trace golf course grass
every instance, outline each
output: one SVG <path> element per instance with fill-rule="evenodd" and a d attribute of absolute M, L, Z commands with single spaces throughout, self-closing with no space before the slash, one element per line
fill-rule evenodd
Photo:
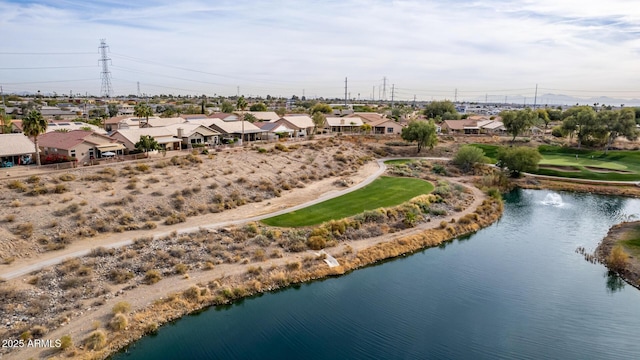
<path fill-rule="evenodd" d="M 542 145 L 537 148 L 543 157 L 535 174 L 572 178 L 609 181 L 635 181 L 640 180 L 640 151 L 610 151 L 606 154 L 601 150 L 597 151 Z M 496 162 L 499 145 L 473 144 L 473 146 L 481 148 L 492 162 Z"/>
<path fill-rule="evenodd" d="M 362 188 L 352 192 L 297 211 L 293 211 L 288 213 L 262 220 L 266 225 L 284 227 L 299 227 L 319 224 L 326 221 L 340 219 L 378 208 L 398 205 L 422 194 L 430 193 L 434 189 L 434 185 L 429 182 L 417 178 L 380 177 L 370 184 Z"/>

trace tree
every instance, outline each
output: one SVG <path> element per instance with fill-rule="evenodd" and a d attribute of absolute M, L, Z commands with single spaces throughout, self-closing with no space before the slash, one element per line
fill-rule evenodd
<path fill-rule="evenodd" d="M 453 159 L 453 163 L 459 167 L 465 172 L 469 172 L 474 168 L 475 164 L 488 162 L 484 152 L 482 149 L 475 146 L 467 145 L 461 147 Z"/>
<path fill-rule="evenodd" d="M 423 146 L 428 146 L 432 149 L 436 145 L 438 140 L 437 136 L 435 123 L 432 121 L 411 121 L 408 126 L 402 129 L 401 138 L 406 141 L 411 142 L 416 141 L 418 147 L 417 152 L 419 153 Z"/>
<path fill-rule="evenodd" d="M 41 165 L 40 152 L 38 144 L 38 136 L 45 133 L 48 125 L 48 121 L 43 118 L 41 113 L 36 110 L 32 110 L 23 118 L 22 122 L 23 132 L 26 136 L 33 137 L 35 146 L 36 158 L 36 163 L 39 167 Z"/>
<path fill-rule="evenodd" d="M 515 110 L 506 110 L 501 112 L 500 115 L 501 116 L 506 130 L 509 134 L 513 135 L 512 142 L 514 141 L 517 136 L 529 129 L 534 125 L 537 114 L 529 108 L 517 111 Z"/>
<path fill-rule="evenodd" d="M 604 128 L 597 118 L 596 112 L 589 106 L 579 106 L 566 110 L 563 114 L 564 118 L 562 128 L 571 138 L 575 134 L 578 141 L 578 149 L 587 140 L 592 140 L 597 138 L 602 139 L 606 135 Z"/>
<path fill-rule="evenodd" d="M 313 112 L 312 118 L 314 125 L 314 134 L 317 134 L 318 130 L 318 128 L 323 128 L 325 124 L 326 119 L 324 113 L 323 113 L 319 111 L 314 113 Z"/>
<path fill-rule="evenodd" d="M 241 123 L 242 129 L 242 133 L 241 138 L 240 145 L 244 145 L 244 111 L 248 104 L 243 95 L 237 99 L 236 107 L 240 110 L 240 114 L 239 119 Z"/>
<path fill-rule="evenodd" d="M 360 126 L 361 131 L 365 133 L 366 134 L 370 134 L 372 130 L 372 126 L 370 124 L 366 124 L 366 123 L 362 125 L 361 124 L 361 128 Z"/>
<path fill-rule="evenodd" d="M 113 117 L 117 115 L 118 113 L 118 108 L 117 104 L 116 104 L 110 103 L 112 104 L 108 104 L 108 111 L 109 117 Z"/>
<path fill-rule="evenodd" d="M 149 151 L 157 150 L 159 149 L 159 145 L 158 143 L 152 136 L 148 135 L 141 135 L 139 141 L 135 144 L 135 148 L 146 153 Z"/>
<path fill-rule="evenodd" d="M 628 108 L 616 111 L 606 110 L 598 112 L 597 116 L 598 120 L 607 132 L 608 134 L 608 138 L 605 147 L 605 153 L 607 153 L 614 140 L 618 137 L 622 136 L 631 141 L 638 139 L 638 130 L 636 129 L 635 114 L 634 110 Z"/>
<path fill-rule="evenodd" d="M 502 168 L 508 170 L 512 177 L 519 177 L 522 172 L 536 171 L 538 167 L 538 164 L 542 157 L 536 148 L 524 147 L 509 147 L 507 148 L 503 147 L 498 150 L 497 157 L 498 161 L 497 165 Z"/>
<path fill-rule="evenodd" d="M 221 112 L 224 113 L 232 113 L 234 110 L 234 105 L 229 101 L 226 100 L 222 102 L 221 107 Z"/>
<path fill-rule="evenodd" d="M 10 117 L 5 114 L 5 110 L 4 109 L 0 109 L 0 118 L 1 122 L 0 127 L 0 132 L 4 134 L 7 133 L 11 133 L 12 127 L 12 121 Z"/>
<path fill-rule="evenodd" d="M 267 105 L 263 103 L 255 103 L 257 104 L 252 104 L 249 109 L 251 111 L 259 111 L 263 112 L 268 110 Z"/>
<path fill-rule="evenodd" d="M 134 110 L 134 114 L 139 118 L 145 118 L 146 122 L 144 123 L 148 124 L 149 120 L 149 116 L 153 116 L 153 111 L 150 106 L 144 103 L 139 103 L 135 105 Z"/>
<path fill-rule="evenodd" d="M 312 115 L 319 112 L 325 114 L 332 114 L 333 110 L 331 106 L 327 104 L 323 103 L 317 103 L 312 107 L 310 111 Z"/>
<path fill-rule="evenodd" d="M 448 113 L 447 120 L 459 119 L 459 115 L 456 109 L 454 104 L 448 100 L 443 101 L 434 101 L 429 104 L 425 107 L 424 114 L 428 119 L 436 119 L 440 120 L 444 119 L 445 114 Z"/>
<path fill-rule="evenodd" d="M 243 120 L 247 121 L 251 123 L 258 121 L 258 120 L 255 115 L 254 115 L 250 113 L 247 113 L 243 114 Z"/>
<path fill-rule="evenodd" d="M 537 121 L 544 124 L 544 126 L 545 134 L 551 120 L 548 111 L 545 109 L 537 109 L 536 111 Z"/>

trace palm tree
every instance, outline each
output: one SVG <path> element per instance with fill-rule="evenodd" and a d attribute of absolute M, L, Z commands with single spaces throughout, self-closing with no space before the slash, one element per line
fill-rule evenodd
<path fill-rule="evenodd" d="M 32 110 L 26 117 L 24 117 L 22 122 L 23 132 L 26 136 L 33 137 L 35 146 L 36 154 L 36 162 L 39 167 L 41 165 L 40 154 L 38 143 L 38 136 L 46 132 L 47 127 L 48 123 L 42 116 L 40 112 L 36 110 Z"/>
<path fill-rule="evenodd" d="M 244 97 L 245 96 L 242 96 L 238 98 L 236 106 L 241 112 L 240 113 L 240 119 L 242 127 L 242 132 L 240 145 L 244 145 L 244 110 L 247 106 L 247 102 Z"/>
<path fill-rule="evenodd" d="M 139 118 L 145 117 L 146 121 L 147 125 L 149 121 L 149 116 L 153 116 L 153 112 L 152 109 L 148 105 L 143 103 L 139 103 L 134 107 L 134 111 L 135 115 Z"/>

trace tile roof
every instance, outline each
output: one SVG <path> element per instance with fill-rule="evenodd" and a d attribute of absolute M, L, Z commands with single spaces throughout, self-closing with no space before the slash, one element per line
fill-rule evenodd
<path fill-rule="evenodd" d="M 85 142 L 92 144 L 99 145 L 110 144 L 115 142 L 114 140 L 106 136 L 89 131 L 79 130 L 73 130 L 68 132 L 51 132 L 41 135 L 38 139 L 39 146 L 42 147 L 56 148 L 60 149 L 69 150 L 82 143 Z"/>
<path fill-rule="evenodd" d="M 0 134 L 0 156 L 9 156 L 35 153 L 35 146 L 31 139 L 21 133 L 17 133 L 13 134 Z"/>
<path fill-rule="evenodd" d="M 326 123 L 330 126 L 359 126 L 363 125 L 362 119 L 358 117 L 327 117 L 326 119 Z"/>
<path fill-rule="evenodd" d="M 300 129 L 306 128 L 310 128 L 315 127 L 315 125 L 310 117 L 306 115 L 293 115 L 289 116 L 285 116 L 281 118 L 285 120 L 292 125 Z"/>

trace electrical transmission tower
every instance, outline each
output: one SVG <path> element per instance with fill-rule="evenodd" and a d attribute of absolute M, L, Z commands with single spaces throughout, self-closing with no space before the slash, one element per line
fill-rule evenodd
<path fill-rule="evenodd" d="M 106 43 L 106 39 L 100 39 L 100 48 L 101 57 L 99 61 L 101 64 L 102 69 L 101 74 L 101 96 L 103 97 L 110 98 L 113 92 L 111 81 L 111 75 L 108 66 L 111 59 L 107 57 L 107 52 L 108 46 Z"/>

